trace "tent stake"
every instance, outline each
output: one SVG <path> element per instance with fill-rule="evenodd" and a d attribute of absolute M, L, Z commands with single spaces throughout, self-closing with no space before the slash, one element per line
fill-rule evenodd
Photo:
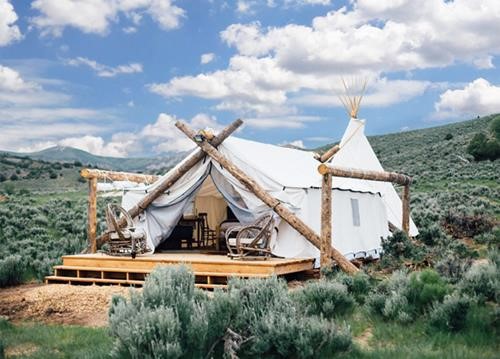
<path fill-rule="evenodd" d="M 206 141 L 196 142 L 195 137 L 197 134 L 184 123 L 178 120 L 175 125 L 192 140 L 206 153 L 226 169 L 234 177 L 251 191 L 268 206 L 292 227 L 296 230 L 317 248 L 321 249 L 321 238 L 305 223 L 286 207 L 282 205 L 280 201 L 268 194 L 264 188 L 247 175 L 224 156 L 212 145 Z M 354 274 L 360 270 L 349 261 L 335 248 L 331 248 L 329 255 L 337 262 L 341 269 L 350 274 Z"/>
<path fill-rule="evenodd" d="M 205 157 L 205 153 L 200 150 L 191 155 L 188 160 L 183 163 L 177 170 L 161 180 L 155 188 L 144 197 L 133 207 L 128 212 L 132 218 L 136 217 L 141 213 L 155 200 L 159 197 L 194 166 Z M 215 147 L 219 145 L 238 128 L 242 125 L 243 121 L 241 119 L 237 119 L 220 132 L 219 134 L 212 139 L 211 144 Z M 97 247 L 99 247 L 108 239 L 105 233 L 97 238 Z M 118 223 L 119 226 L 124 226 L 126 222 L 125 218 L 121 218 Z"/>

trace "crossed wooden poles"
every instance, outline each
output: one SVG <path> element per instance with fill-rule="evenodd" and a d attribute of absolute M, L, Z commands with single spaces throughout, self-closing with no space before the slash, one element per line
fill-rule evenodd
<path fill-rule="evenodd" d="M 178 180 L 194 166 L 207 155 L 219 163 L 235 178 L 251 191 L 285 221 L 316 247 L 320 248 L 322 264 L 329 264 L 333 260 L 347 273 L 354 274 L 360 270 L 331 245 L 331 225 L 325 225 L 327 218 L 331 218 L 331 198 L 325 200 L 329 203 L 330 213 L 323 199 L 322 218 L 322 233 L 321 237 L 276 198 L 272 196 L 260 185 L 218 151 L 217 147 L 244 122 L 238 119 L 232 123 L 210 140 L 199 135 L 186 124 L 180 121 L 175 124 L 185 135 L 198 145 L 199 149 L 195 152 L 174 171 L 164 178 L 132 208 L 128 211 L 133 219 L 141 213 L 157 198 L 163 194 Z M 89 202 L 89 231 L 90 251 L 93 252 L 108 239 L 105 234 L 95 238 L 95 229 L 90 231 L 90 210 L 96 207 Z M 331 192 L 331 173 L 323 177 L 323 193 L 327 193 L 326 188 Z M 89 179 L 90 193 L 95 192 L 95 186 L 97 175 L 93 177 L 86 175 Z M 126 225 L 123 217 L 117 224 L 121 226 Z M 324 232 L 324 227 L 327 231 L 330 226 L 329 234 Z"/>

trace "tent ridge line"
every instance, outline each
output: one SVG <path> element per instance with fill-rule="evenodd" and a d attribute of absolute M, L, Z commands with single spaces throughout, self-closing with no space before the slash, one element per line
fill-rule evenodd
<path fill-rule="evenodd" d="M 317 248 L 321 249 L 321 237 L 291 211 L 287 208 L 281 205 L 280 201 L 271 195 L 253 179 L 235 165 L 215 148 L 212 144 L 205 140 L 199 141 L 195 140 L 196 133 L 185 123 L 181 121 L 177 121 L 174 125 L 195 143 L 209 156 L 225 167 L 228 172 L 251 191 L 263 202 L 269 207 L 292 227 L 296 230 Z M 341 269 L 350 274 L 354 274 L 360 270 L 348 260 L 335 248 L 331 247 L 330 251 L 327 255 L 331 256 L 337 262 Z"/>

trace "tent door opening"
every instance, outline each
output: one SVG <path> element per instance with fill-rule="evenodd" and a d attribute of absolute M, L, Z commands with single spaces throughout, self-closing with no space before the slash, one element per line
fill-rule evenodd
<path fill-rule="evenodd" d="M 194 197 L 189 201 L 184 210 L 181 217 L 169 237 L 162 242 L 156 251 L 180 250 L 189 250 L 220 253 L 227 253 L 227 249 L 225 243 L 225 231 L 230 228 L 239 224 L 239 222 L 228 204 L 215 185 L 210 175 L 205 179 Z"/>

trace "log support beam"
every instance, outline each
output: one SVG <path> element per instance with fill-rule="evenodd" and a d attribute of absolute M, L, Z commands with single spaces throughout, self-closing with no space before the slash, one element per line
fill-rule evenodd
<path fill-rule="evenodd" d="M 390 182 L 398 184 L 403 186 L 402 205 L 402 230 L 409 236 L 410 224 L 410 185 L 412 182 L 412 178 L 406 175 L 393 172 L 379 171 L 367 171 L 356 169 L 333 166 L 325 164 L 318 165 L 318 170 L 320 174 L 325 175 L 330 174 L 331 176 L 370 180 L 375 181 Z"/>
<path fill-rule="evenodd" d="M 117 181 L 127 181 L 137 183 L 152 183 L 156 182 L 159 178 L 159 176 L 146 174 L 123 172 L 111 171 L 96 169 L 91 169 L 85 168 L 80 171 L 81 177 L 88 179 L 106 180 Z"/>
<path fill-rule="evenodd" d="M 221 165 L 234 177 L 256 195 L 262 201 L 268 206 L 292 227 L 297 231 L 316 247 L 321 249 L 321 237 L 278 200 L 270 195 L 266 190 L 250 177 L 247 175 L 224 156 L 211 144 L 205 140 L 199 141 L 197 134 L 184 123 L 179 120 L 175 125 L 200 147 L 207 154 Z M 349 261 L 335 248 L 331 248 L 329 255 L 337 262 L 341 269 L 350 274 L 354 274 L 360 270 Z"/>
<path fill-rule="evenodd" d="M 316 158 L 319 162 L 323 163 L 326 162 L 332 158 L 340 149 L 340 145 L 337 144 L 332 147 L 331 148 L 321 155 L 317 155 Z"/>
<path fill-rule="evenodd" d="M 321 217 L 321 238 L 320 259 L 321 267 L 327 268 L 332 265 L 332 258 L 329 254 L 331 253 L 332 249 L 332 181 L 332 177 L 329 173 L 323 176 L 322 181 L 322 194 Z"/>

